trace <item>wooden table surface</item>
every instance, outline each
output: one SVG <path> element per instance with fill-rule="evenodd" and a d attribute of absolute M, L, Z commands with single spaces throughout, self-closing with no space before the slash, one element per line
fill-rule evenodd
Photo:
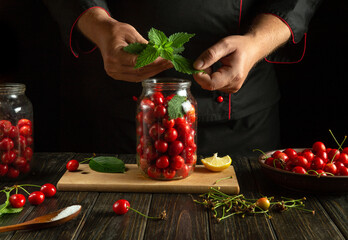
<path fill-rule="evenodd" d="M 230 217 L 218 223 L 209 211 L 200 205 L 193 202 L 192 198 L 199 198 L 194 194 L 143 193 L 91 192 L 64 192 L 60 191 L 52 198 L 47 198 L 40 206 L 32 206 L 27 202 L 22 212 L 15 214 L 8 214 L 0 217 L 0 226 L 5 226 L 22 222 L 74 204 L 82 204 L 82 210 L 78 217 L 62 225 L 52 228 L 32 231 L 26 230 L 12 232 L 0 233 L 0 239 L 60 239 L 148 239 L 152 240 L 163 239 L 308 239 L 348 239 L 348 194 L 322 195 L 296 192 L 280 188 L 265 178 L 255 157 L 232 156 L 233 162 L 242 193 L 249 198 L 257 198 L 263 195 L 266 196 L 299 198 L 306 197 L 306 208 L 315 210 L 315 215 L 294 209 L 282 213 L 272 212 L 272 218 L 268 219 L 264 214 L 249 215 L 244 218 L 237 216 Z M 36 153 L 34 159 L 37 169 L 27 179 L 20 182 L 41 185 L 45 183 L 51 183 L 56 184 L 66 170 L 65 165 L 68 160 L 73 159 L 82 160 L 92 154 L 62 153 Z M 149 220 L 131 211 L 124 215 L 118 217 L 112 210 L 112 206 L 115 201 L 122 198 L 127 199 L 133 208 L 150 215 L 157 215 L 165 209 L 167 213 L 167 220 Z M 135 155 L 117 155 L 127 163 L 135 163 Z M 13 186 L 14 182 L 1 182 L 0 187 Z M 0 198 L 0 203 L 5 202 L 5 194 L 1 193 Z M 29 187 L 30 192 L 38 189 Z"/>

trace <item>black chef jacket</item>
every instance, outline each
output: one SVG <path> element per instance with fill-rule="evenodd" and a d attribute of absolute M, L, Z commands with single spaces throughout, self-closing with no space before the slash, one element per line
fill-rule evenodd
<path fill-rule="evenodd" d="M 276 76 L 271 62 L 282 62 L 285 58 L 296 57 L 289 61 L 295 62 L 302 57 L 306 33 L 309 21 L 320 1 L 310 0 L 275 0 L 271 1 L 257 0 L 178 0 L 171 1 L 161 0 L 131 0 L 123 1 L 89 0 L 43 0 L 60 26 L 63 39 L 74 55 L 80 59 L 66 63 L 66 70 L 62 77 L 63 105 L 66 109 L 70 109 L 70 121 L 64 129 L 72 131 L 78 127 L 86 131 L 84 139 L 79 140 L 78 136 L 70 140 L 72 146 L 79 141 L 88 141 L 94 148 L 101 142 L 106 146 L 106 141 L 113 142 L 109 148 L 100 147 L 97 151 L 112 151 L 112 144 L 117 144 L 115 131 L 134 131 L 135 108 L 136 104 L 132 99 L 139 96 L 142 90 L 141 84 L 114 80 L 107 76 L 103 70 L 102 60 L 99 55 L 95 53 L 88 56 L 81 57 L 86 50 L 94 50 L 92 45 L 90 49 L 85 43 L 86 39 L 81 38 L 75 26 L 78 19 L 87 9 L 94 7 L 100 7 L 104 9 L 116 20 L 130 24 L 143 36 L 147 38 L 147 32 L 153 27 L 162 31 L 168 35 L 178 32 L 184 32 L 197 34 L 185 46 L 184 56 L 193 60 L 197 58 L 202 52 L 226 36 L 245 33 L 256 15 L 260 13 L 268 13 L 277 16 L 290 28 L 292 36 L 288 43 L 268 58 L 258 63 L 251 70 L 241 89 L 237 93 L 228 94 L 217 91 L 208 91 L 203 89 L 193 80 L 192 76 L 179 73 L 172 69 L 159 74 L 159 76 L 170 76 L 192 80 L 191 92 L 198 102 L 198 122 L 225 122 L 243 118 L 264 109 L 269 108 L 278 102 L 280 97 Z M 134 148 L 135 133 L 133 137 L 121 140 Z M 216 101 L 219 96 L 224 97 L 222 102 Z M 89 131 L 91 139 L 86 140 Z M 81 113 L 74 116 L 75 111 Z M 293 54 L 284 54 L 289 51 Z M 217 63 L 214 67 L 219 67 Z"/>

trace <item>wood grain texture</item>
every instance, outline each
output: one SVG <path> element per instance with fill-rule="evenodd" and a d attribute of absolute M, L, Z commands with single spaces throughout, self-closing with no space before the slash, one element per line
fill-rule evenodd
<path fill-rule="evenodd" d="M 311 194 L 289 190 L 280 187 L 266 178 L 261 171 L 259 164 L 256 159 L 250 159 L 250 164 L 253 170 L 253 175 L 256 179 L 257 184 L 261 192 L 268 196 L 273 196 L 277 199 L 283 197 L 287 197 L 295 199 L 306 197 L 305 206 L 306 209 L 314 210 L 316 214 L 314 214 L 296 209 L 290 209 L 287 211 L 282 213 L 276 212 L 272 214 L 271 224 L 275 231 L 278 239 L 344 239 L 344 237 L 335 224 L 330 218 L 325 210 L 316 197 L 317 196 Z"/>
<path fill-rule="evenodd" d="M 57 185 L 58 189 L 62 191 L 86 191 L 109 192 L 139 192 L 162 193 L 203 193 L 207 191 L 212 187 L 219 187 L 227 193 L 235 194 L 239 193 L 239 187 L 236 175 L 233 166 L 220 172 L 211 172 L 201 165 L 197 166 L 191 176 L 181 180 L 163 181 L 153 180 L 142 175 L 136 164 L 126 164 L 126 173 L 104 173 L 91 170 L 87 164 L 80 164 L 79 171 L 73 172 L 67 171 L 59 181 Z M 228 177 L 232 176 L 232 178 L 220 181 L 216 184 L 214 184 L 217 180 Z"/>
<path fill-rule="evenodd" d="M 272 219 L 268 219 L 263 215 L 253 215 L 244 217 L 234 216 L 226 219 L 219 223 L 213 218 L 212 214 L 203 207 L 193 202 L 192 198 L 199 198 L 196 194 L 148 193 L 128 193 L 72 192 L 60 191 L 52 198 L 47 198 L 42 205 L 32 206 L 27 202 L 23 211 L 17 214 L 11 214 L 0 217 L 0 225 L 5 225 L 19 223 L 73 204 L 81 204 L 83 208 L 81 213 L 76 219 L 54 228 L 31 231 L 19 231 L 0 234 L 0 240 L 5 239 L 104 239 L 235 239 L 347 239 L 347 222 L 348 202 L 347 195 L 314 195 L 287 190 L 279 187 L 264 177 L 255 158 L 251 159 L 241 156 L 232 156 L 234 166 L 240 186 L 240 192 L 248 198 L 257 198 L 263 195 L 279 197 L 284 196 L 296 198 L 307 197 L 306 208 L 313 209 L 317 212 L 314 215 L 293 209 L 282 213 L 272 212 Z M 74 158 L 80 161 L 93 155 L 88 153 L 81 154 L 67 153 L 40 153 L 35 155 L 40 167 L 29 178 L 17 183 L 30 183 L 40 185 L 49 182 L 55 184 L 65 172 L 65 165 L 70 159 Z M 128 200 L 133 208 L 151 216 L 159 215 L 165 208 L 167 215 L 167 221 L 162 221 L 149 220 L 138 214 L 130 211 L 126 215 L 118 216 L 112 211 L 112 204 L 121 197 Z M 135 155 L 117 155 L 128 164 L 135 163 Z M 11 186 L 15 182 L 1 182 L 0 187 Z M 5 195 L 0 193 L 0 204 L 5 200 Z M 36 188 L 29 188 L 31 192 Z"/>

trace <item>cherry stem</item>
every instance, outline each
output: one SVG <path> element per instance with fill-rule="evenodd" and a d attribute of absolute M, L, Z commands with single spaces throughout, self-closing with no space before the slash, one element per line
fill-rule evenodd
<path fill-rule="evenodd" d="M 127 209 L 131 210 L 146 218 L 151 219 L 161 219 L 161 217 L 154 217 L 146 215 L 142 213 L 137 210 L 130 207 L 127 207 Z"/>
<path fill-rule="evenodd" d="M 266 159 L 268 158 L 267 154 L 262 151 L 263 150 L 257 149 L 253 149 L 253 152 L 258 151 L 262 153 Z"/>
<path fill-rule="evenodd" d="M 338 149 L 342 149 L 343 150 L 342 146 L 345 141 L 347 137 L 346 135 L 345 137 L 341 144 L 339 144 L 337 140 L 331 130 L 329 128 L 329 131 L 335 141 L 338 146 Z"/>
<path fill-rule="evenodd" d="M 229 177 L 225 177 L 217 180 L 212 184 L 214 185 L 223 180 L 230 179 L 234 177 L 232 176 L 227 176 Z"/>

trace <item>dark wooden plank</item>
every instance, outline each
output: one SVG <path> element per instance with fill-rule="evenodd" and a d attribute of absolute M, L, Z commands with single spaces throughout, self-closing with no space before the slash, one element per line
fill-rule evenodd
<path fill-rule="evenodd" d="M 299 199 L 298 198 L 306 197 L 307 199 L 305 202 L 306 208 L 315 210 L 315 215 L 294 209 L 281 213 L 276 213 L 272 214 L 273 218 L 270 220 L 278 239 L 344 239 L 344 237 L 323 207 L 315 196 L 310 194 L 289 190 L 280 187 L 266 178 L 261 171 L 259 164 L 256 158 L 251 158 L 250 161 L 257 184 L 260 190 L 264 195 L 279 198 L 282 196 Z"/>
<path fill-rule="evenodd" d="M 226 219 L 219 223 L 213 218 L 211 212 L 209 219 L 210 225 L 211 239 L 274 239 L 275 237 L 269 220 L 266 216 L 262 215 L 247 215 L 244 219 L 240 216 L 233 216 Z M 236 172 L 241 191 L 239 192 L 247 198 L 251 198 L 253 199 L 260 196 L 258 192 L 255 181 L 252 174 L 248 159 L 244 157 L 238 156 L 232 156 L 232 163 L 236 170 Z"/>
<path fill-rule="evenodd" d="M 30 214 L 27 219 L 29 220 L 39 216 L 41 216 L 65 207 L 77 204 L 81 205 L 82 207 L 81 213 L 74 219 L 66 223 L 56 227 L 38 230 L 31 230 L 16 231 L 12 239 L 20 240 L 21 239 L 55 239 L 59 240 L 64 239 L 73 239 L 78 236 L 80 228 L 79 227 L 83 224 L 85 219 L 88 217 L 89 213 L 93 207 L 96 200 L 98 196 L 98 193 L 90 192 L 75 192 L 71 193 L 65 192 L 58 192 L 54 198 L 45 200 L 43 204 L 36 206 L 34 210 Z"/>
<path fill-rule="evenodd" d="M 119 216 L 114 213 L 112 207 L 115 201 L 119 199 L 125 199 L 129 201 L 132 208 L 134 208 L 146 214 L 147 214 L 151 200 L 151 194 L 114 193 L 101 193 L 96 202 L 89 216 L 85 221 L 84 225 L 77 239 L 91 239 L 95 240 L 100 239 L 142 239 L 144 235 L 147 219 L 134 212 L 130 211 L 124 215 Z"/>
<path fill-rule="evenodd" d="M 338 194 L 334 195 L 330 195 L 332 196 L 324 195 L 318 195 L 317 197 L 332 220 L 334 222 L 345 238 L 346 239 L 348 239 L 348 194 L 343 194 L 339 195 Z"/>
<path fill-rule="evenodd" d="M 161 220 L 156 221 L 152 220 L 149 220 L 146 227 L 145 239 L 153 240 L 154 239 L 209 239 L 209 232 L 208 217 L 206 211 L 199 205 L 193 202 L 193 197 L 189 194 L 153 194 L 149 215 L 154 216 L 158 216 L 165 209 L 168 218 L 165 221 Z"/>
<path fill-rule="evenodd" d="M 5 186 L 12 186 L 15 184 L 30 184 L 41 185 L 48 182 L 54 184 L 58 181 L 59 173 L 62 174 L 63 167 L 62 166 L 62 162 L 64 162 L 75 155 L 72 153 L 35 153 L 33 158 L 34 164 L 33 172 L 24 179 L 20 180 L 21 181 L 5 182 L 1 183 L 1 190 Z M 27 202 L 22 212 L 17 214 L 11 214 L 5 215 L 0 218 L 0 226 L 4 226 L 19 223 L 24 221 L 31 217 L 30 213 L 37 211 L 37 207 L 31 205 Z M 0 234 L 0 239 L 10 239 L 14 235 L 14 231 Z M 57 197 L 45 200 L 42 206 L 49 205 L 53 201 L 57 201 Z M 0 203 L 3 203 L 5 200 L 5 194 L 2 193 L 0 196 Z M 27 190 L 31 192 L 31 191 L 38 190 L 38 188 L 28 187 Z"/>

